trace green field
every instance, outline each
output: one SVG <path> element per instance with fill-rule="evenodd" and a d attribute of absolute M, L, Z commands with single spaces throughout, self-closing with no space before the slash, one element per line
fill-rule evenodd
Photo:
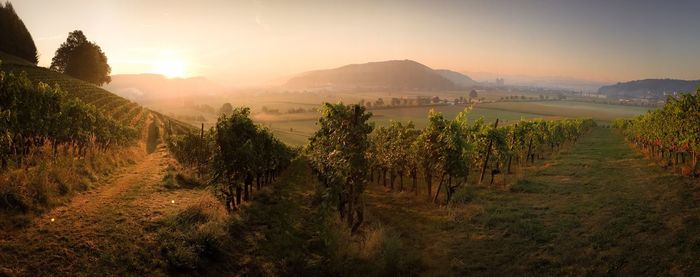
<path fill-rule="evenodd" d="M 470 114 L 470 119 L 474 120 L 483 117 L 485 121 L 492 122 L 498 118 L 501 124 L 510 124 L 521 119 L 530 119 L 539 118 L 546 119 L 569 118 L 591 118 L 605 123 L 618 118 L 629 118 L 646 112 L 650 108 L 631 106 L 613 105 L 568 101 L 546 101 L 542 102 L 506 102 L 477 104 Z M 317 114 L 307 113 L 303 115 L 294 115 L 298 118 L 288 120 L 284 115 L 268 120 L 257 120 L 274 131 L 277 136 L 290 145 L 303 145 L 316 129 L 315 125 Z M 425 107 L 413 107 L 372 110 L 373 116 L 372 121 L 379 126 L 387 125 L 391 120 L 407 122 L 413 121 L 419 129 L 426 125 L 428 112 L 431 108 L 442 113 L 449 118 L 453 118 L 466 107 L 449 105 L 447 106 Z"/>
<path fill-rule="evenodd" d="M 387 193 L 378 184 L 370 188 L 368 206 L 374 218 L 385 228 L 395 230 L 410 248 L 406 253 L 420 253 L 425 267 L 422 275 L 472 275 L 505 276 L 540 275 L 551 276 L 574 275 L 605 275 L 613 272 L 625 276 L 654 276 L 678 273 L 689 276 L 700 274 L 699 246 L 700 214 L 697 205 L 699 193 L 697 181 L 669 173 L 633 151 L 615 131 L 604 128 L 596 128 L 577 143 L 547 163 L 531 169 L 529 173 L 510 187 L 477 187 L 469 204 L 453 209 L 440 209 L 404 193 Z"/>
<path fill-rule="evenodd" d="M 564 101 L 544 101 L 542 102 L 506 102 L 488 103 L 480 104 L 479 107 L 497 110 L 508 111 L 514 111 L 528 113 L 532 113 L 549 116 L 572 117 L 587 117 L 602 121 L 611 121 L 618 118 L 629 118 L 646 112 L 652 108 L 645 107 L 602 104 L 586 102 Z"/>
<path fill-rule="evenodd" d="M 427 123 L 428 114 L 431 109 L 442 113 L 449 118 L 454 118 L 457 114 L 465 109 L 465 106 L 450 106 L 422 107 L 413 107 L 371 110 L 373 116 L 371 120 L 378 126 L 386 126 L 391 121 L 413 122 L 419 128 L 425 127 Z M 306 119 L 264 121 L 258 121 L 264 125 L 271 129 L 281 140 L 291 145 L 301 145 L 305 144 L 307 140 L 316 130 L 316 125 L 318 114 L 311 113 L 306 115 Z M 483 117 L 486 122 L 493 122 L 498 117 L 500 124 L 509 124 L 522 119 L 542 118 L 549 119 L 560 118 L 553 116 L 544 116 L 531 113 L 485 109 L 477 107 L 470 112 L 470 119 L 473 120 Z"/>
<path fill-rule="evenodd" d="M 288 110 L 302 108 L 308 110 L 321 107 L 323 102 L 336 103 L 357 103 L 362 100 L 371 101 L 381 98 L 386 102 L 395 97 L 414 98 L 418 96 L 437 96 L 443 99 L 452 99 L 468 95 L 468 91 L 448 91 L 376 92 L 271 92 L 262 91 L 236 94 L 228 97 L 220 97 L 205 103 L 217 108 L 225 102 L 230 102 L 235 107 L 243 106 L 251 108 L 253 120 L 271 129 L 281 139 L 292 146 L 304 145 L 309 137 L 317 130 L 315 124 L 319 116 L 319 112 L 287 113 Z M 504 96 L 517 95 L 539 98 L 539 94 L 529 92 L 490 90 L 480 92 L 480 97 L 486 99 L 486 103 L 477 103 L 471 113 L 470 119 L 482 117 L 488 122 L 493 122 L 497 117 L 502 124 L 509 124 L 522 119 L 592 118 L 600 122 L 606 123 L 618 118 L 626 118 L 641 114 L 650 109 L 644 107 L 602 104 L 586 102 L 568 101 L 487 102 L 497 100 Z M 414 122 L 418 128 L 424 127 L 427 121 L 428 110 L 434 109 L 451 119 L 465 109 L 464 105 L 440 105 L 429 107 L 405 107 L 378 109 L 369 109 L 374 114 L 372 121 L 381 126 L 393 120 Z M 205 127 L 211 127 L 216 122 L 217 114 L 207 114 L 182 106 L 181 102 L 174 101 L 160 103 L 151 107 L 168 115 L 202 116 L 206 118 Z M 262 113 L 263 107 L 279 111 L 279 113 Z M 186 121 L 191 124 L 197 126 L 203 122 L 200 121 Z"/>

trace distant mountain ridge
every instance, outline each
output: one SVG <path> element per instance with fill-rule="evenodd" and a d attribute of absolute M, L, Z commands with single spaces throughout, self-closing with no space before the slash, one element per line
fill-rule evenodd
<path fill-rule="evenodd" d="M 393 60 L 389 61 L 373 62 L 361 64 L 352 64 L 333 69 L 310 71 L 288 80 L 286 86 L 296 88 L 318 88 L 341 89 L 352 89 L 356 88 L 367 89 L 417 90 L 450 90 L 472 85 L 476 83 L 467 76 L 457 72 L 446 70 L 436 70 L 417 62 L 410 60 Z"/>
<path fill-rule="evenodd" d="M 446 69 L 437 69 L 433 71 L 444 77 L 449 80 L 453 83 L 458 86 L 464 87 L 468 87 L 478 85 L 478 83 L 468 76 L 465 75 L 461 73 Z"/>
<path fill-rule="evenodd" d="M 612 85 L 604 86 L 599 89 L 597 93 L 606 95 L 612 98 L 654 98 L 663 99 L 667 95 L 675 93 L 694 93 L 700 86 L 700 80 L 657 79 L 645 79 L 619 83 Z"/>

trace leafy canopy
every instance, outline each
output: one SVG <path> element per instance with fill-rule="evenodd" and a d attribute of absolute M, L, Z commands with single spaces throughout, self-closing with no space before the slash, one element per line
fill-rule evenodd
<path fill-rule="evenodd" d="M 51 69 L 71 76 L 93 84 L 100 85 L 111 82 L 110 72 L 111 74 L 111 68 L 107 62 L 107 58 L 105 54 L 96 43 L 88 41 L 82 31 L 77 30 L 70 33 L 67 39 L 57 50 L 50 66 Z"/>

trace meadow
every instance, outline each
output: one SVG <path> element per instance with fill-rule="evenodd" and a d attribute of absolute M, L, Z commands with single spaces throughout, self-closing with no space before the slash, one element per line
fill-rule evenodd
<path fill-rule="evenodd" d="M 241 106 L 251 107 L 253 120 L 269 129 L 284 142 L 294 146 L 300 146 L 306 143 L 309 136 L 317 130 L 316 123 L 320 114 L 313 109 L 320 109 L 322 103 L 357 103 L 361 101 L 375 101 L 381 97 L 387 104 L 391 98 L 438 97 L 451 100 L 456 98 L 468 96 L 469 91 L 415 91 L 402 93 L 385 91 L 361 92 L 285 92 L 264 91 L 244 92 L 211 98 L 199 99 L 201 103 L 217 108 L 224 103 L 231 103 L 234 107 Z M 524 96 L 530 99 L 539 99 L 541 94 L 524 91 L 491 89 L 479 91 L 479 97 L 484 103 L 475 103 L 470 114 L 470 120 L 475 120 L 481 117 L 487 122 L 492 122 L 499 118 L 499 124 L 511 124 L 521 119 L 529 119 L 592 118 L 600 123 L 607 124 L 618 118 L 629 118 L 643 113 L 652 108 L 632 106 L 603 104 L 570 100 L 549 100 L 545 101 L 535 100 L 507 102 L 499 102 L 501 98 L 515 95 Z M 432 109 L 443 114 L 448 118 L 452 118 L 465 109 L 467 105 L 448 105 L 398 107 L 375 109 L 370 109 L 373 115 L 371 121 L 378 126 L 385 126 L 391 121 L 413 122 L 418 128 L 424 127 L 427 121 L 428 112 Z M 149 108 L 162 111 L 173 117 L 180 115 L 204 117 L 207 121 L 183 120 L 198 127 L 202 122 L 207 129 L 216 123 L 217 114 L 204 113 L 182 105 L 182 100 L 148 105 Z M 288 113 L 288 109 L 303 109 L 307 111 L 298 113 Z M 545 94 L 554 99 L 554 94 Z M 264 108 L 273 112 L 263 112 Z"/>

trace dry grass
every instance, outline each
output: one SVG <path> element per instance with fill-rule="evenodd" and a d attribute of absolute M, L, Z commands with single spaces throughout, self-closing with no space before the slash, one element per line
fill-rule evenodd
<path fill-rule="evenodd" d="M 189 270 L 200 269 L 208 262 L 223 258 L 225 244 L 230 240 L 228 236 L 228 223 L 229 217 L 220 202 L 208 193 L 198 202 L 173 215 L 162 220 L 157 239 L 160 250 L 168 264 L 172 267 L 179 270 Z"/>
<path fill-rule="evenodd" d="M 36 218 L 27 220 L 28 224 L 23 228 L 4 231 L 0 231 L 4 241 L 0 244 L 0 264 L 16 274 L 30 276 L 61 275 L 74 275 L 80 273 L 87 275 L 164 275 L 167 268 L 166 260 L 159 250 L 157 235 L 162 220 L 202 201 L 202 197 L 211 193 L 204 190 L 170 190 L 163 188 L 161 181 L 166 167 L 170 160 L 161 148 L 161 151 L 148 155 L 136 164 L 115 169 L 108 176 L 98 175 L 95 188 L 75 195 L 66 204 L 57 207 Z M 204 240 L 217 232 L 215 228 L 201 227 L 201 231 L 196 232 Z M 208 218 L 217 218 L 210 208 L 203 213 Z"/>
<path fill-rule="evenodd" d="M 33 215 L 40 214 L 66 202 L 76 193 L 84 191 L 98 184 L 102 179 L 106 178 L 122 167 L 133 164 L 144 156 L 135 146 L 129 149 L 111 150 L 104 152 L 93 151 L 80 158 L 73 158 L 65 156 L 60 156 L 56 160 L 46 157 L 34 156 L 26 163 L 29 167 L 23 168 L 8 169 L 0 175 L 0 212 L 4 215 L 0 221 L 0 226 L 9 227 L 18 227 L 27 224 Z"/>

